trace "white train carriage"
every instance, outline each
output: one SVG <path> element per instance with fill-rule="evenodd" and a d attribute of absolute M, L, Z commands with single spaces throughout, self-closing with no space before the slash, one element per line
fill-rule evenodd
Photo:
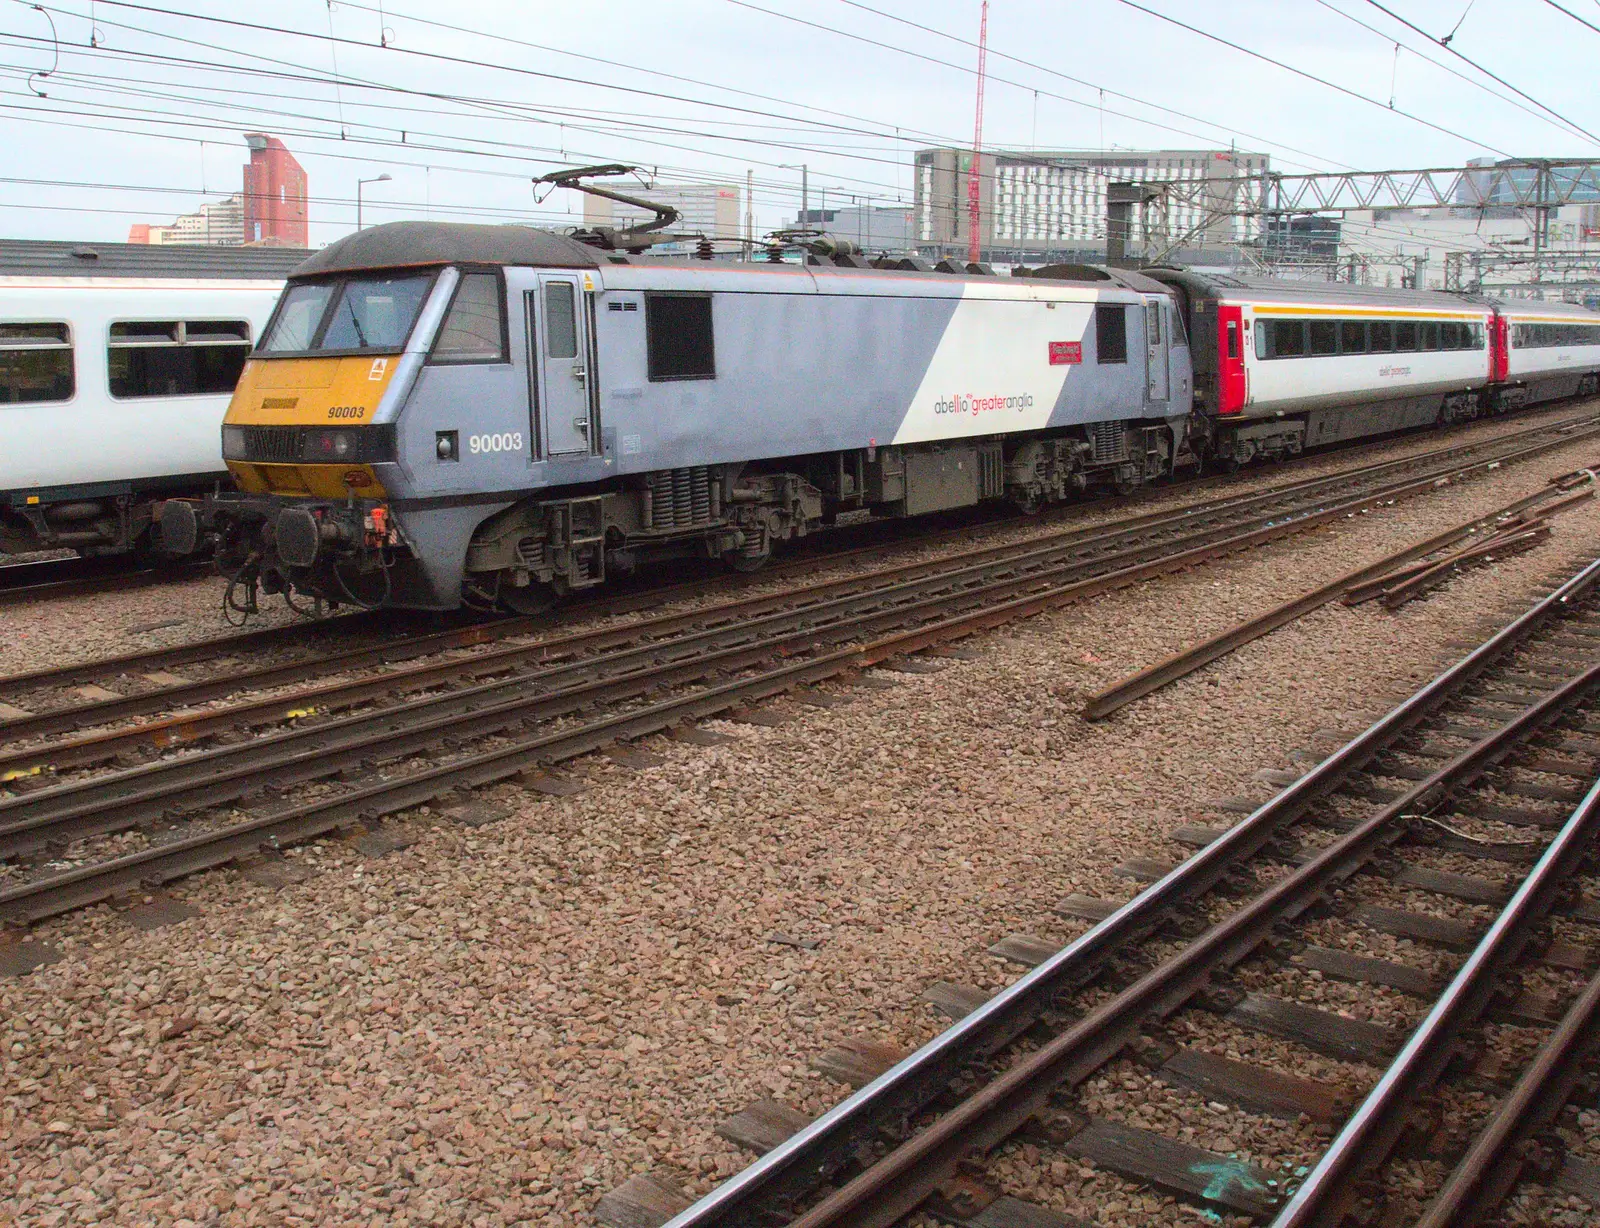
<path fill-rule="evenodd" d="M 1592 395 L 1600 390 L 1600 315 L 1582 307 L 1565 303 L 1502 299 L 1494 304 L 1498 315 L 1494 338 L 1494 397 L 1497 408 L 1510 408 L 1578 395 Z"/>
<path fill-rule="evenodd" d="M 287 274 L 306 253 L 279 249 L 159 246 L 0 240 L 0 554 L 68 547 L 87 554 L 123 551 L 147 543 L 154 503 L 176 495 L 204 493 L 228 478 L 220 456 L 219 427 L 246 357 L 270 314 Z"/>
<path fill-rule="evenodd" d="M 1219 461 L 1243 463 L 1259 456 L 1276 457 L 1335 442 L 1476 416 L 1491 375 L 1490 335 L 1495 312 L 1491 304 L 1445 293 L 1308 282 L 1242 278 L 1153 268 L 1145 272 L 1182 291 L 1196 356 L 1197 413 L 1211 433 L 1209 449 Z"/>

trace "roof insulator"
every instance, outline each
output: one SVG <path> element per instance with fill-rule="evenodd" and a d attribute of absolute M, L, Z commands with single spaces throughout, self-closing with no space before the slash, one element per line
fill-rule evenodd
<path fill-rule="evenodd" d="M 84 247 L 75 247 L 70 250 L 70 254 L 76 258 L 86 260 L 98 260 L 100 253 L 92 248 Z"/>

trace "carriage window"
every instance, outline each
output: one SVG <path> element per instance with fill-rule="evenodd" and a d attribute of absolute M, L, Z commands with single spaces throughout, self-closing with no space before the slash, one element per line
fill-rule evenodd
<path fill-rule="evenodd" d="M 449 363 L 484 362 L 506 362 L 503 307 L 498 276 L 491 273 L 469 273 L 463 275 L 434 347 L 431 361 Z"/>
<path fill-rule="evenodd" d="M 116 399 L 193 395 L 219 395 L 232 393 L 250 350 L 250 329 L 246 321 L 138 321 L 112 323 L 108 345 L 109 392 Z"/>
<path fill-rule="evenodd" d="M 1367 335 L 1365 323 L 1358 321 L 1345 321 L 1340 323 L 1340 351 L 1345 354 L 1362 354 L 1367 352 Z"/>
<path fill-rule="evenodd" d="M 1308 342 L 1308 352 L 1314 356 L 1325 356 L 1337 354 L 1338 349 L 1337 324 L 1332 321 L 1312 321 L 1307 324 Z"/>
<path fill-rule="evenodd" d="M 658 293 L 645 295 L 646 322 L 649 380 L 715 379 L 715 364 L 712 301 L 709 294 L 678 294 Z"/>
<path fill-rule="evenodd" d="M 1395 348 L 1397 352 L 1411 352 L 1417 350 L 1418 326 L 1415 322 L 1396 322 L 1395 327 Z"/>
<path fill-rule="evenodd" d="M 1283 358 L 1304 356 L 1306 352 L 1305 327 L 1301 320 L 1276 320 L 1258 321 L 1258 356 L 1266 358 Z"/>
<path fill-rule="evenodd" d="M 290 286 L 279 303 L 275 317 L 261 347 L 264 352 L 293 352 L 309 350 L 334 289 L 332 283 L 311 283 Z"/>
<path fill-rule="evenodd" d="M 68 326 L 63 323 L 0 323 L 0 404 L 63 401 L 71 399 L 75 391 L 72 343 Z"/>
<path fill-rule="evenodd" d="M 1419 349 L 1426 351 L 1434 351 L 1440 349 L 1439 326 L 1436 322 L 1426 322 L 1419 325 Z"/>
<path fill-rule="evenodd" d="M 1395 349 L 1394 336 L 1394 324 L 1389 321 L 1374 321 L 1369 324 L 1369 334 L 1370 352 L 1377 353 L 1386 353 L 1391 352 Z"/>
<path fill-rule="evenodd" d="M 1226 356 L 1230 359 L 1236 359 L 1240 357 L 1239 329 L 1239 321 L 1229 320 L 1226 324 Z M 1258 337 L 1262 331 L 1258 329 Z"/>
<path fill-rule="evenodd" d="M 1145 308 L 1147 332 L 1147 345 L 1152 346 L 1160 345 L 1161 340 L 1160 315 L 1160 306 L 1156 303 L 1147 303 Z"/>
<path fill-rule="evenodd" d="M 552 358 L 575 358 L 578 352 L 575 289 L 571 282 L 553 281 L 545 285 L 545 322 L 547 355 Z"/>
<path fill-rule="evenodd" d="M 1095 306 L 1096 334 L 1096 362 L 1102 365 L 1125 364 L 1127 360 L 1126 306 L 1118 303 L 1102 303 Z"/>

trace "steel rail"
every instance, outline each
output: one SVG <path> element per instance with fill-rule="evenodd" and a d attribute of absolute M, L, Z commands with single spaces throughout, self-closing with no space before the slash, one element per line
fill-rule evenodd
<path fill-rule="evenodd" d="M 1326 605 L 1351 589 L 1387 575 L 1396 567 L 1435 552 L 1473 535 L 1483 526 L 1512 517 L 1555 497 L 1557 492 L 1548 487 L 1353 570 L 1125 678 L 1091 696 L 1081 714 L 1088 720 L 1099 720 L 1233 652 L 1239 648 Z"/>
<path fill-rule="evenodd" d="M 1552 530 L 1547 523 L 1538 523 L 1507 531 L 1477 545 L 1451 554 L 1418 573 L 1398 580 L 1382 591 L 1380 601 L 1385 609 L 1394 610 L 1422 596 L 1459 575 L 1470 566 L 1482 565 L 1532 548 L 1548 538 Z"/>
<path fill-rule="evenodd" d="M 0 677 L 0 693 L 64 686 L 93 678 L 183 664 L 241 651 L 252 651 L 304 638 L 322 628 L 358 619 L 368 623 L 372 615 L 357 611 L 313 624 L 274 628 L 209 639 L 197 643 Z M 611 593 L 597 602 L 570 607 L 578 614 L 603 617 L 718 591 L 769 583 L 790 574 L 807 575 L 819 565 L 831 566 L 863 558 L 930 546 L 1017 521 L 1011 520 L 955 527 L 887 543 L 875 543 L 809 558 L 783 561 L 755 575 L 728 575 L 664 586 L 655 585 L 642 592 Z M 1178 514 L 1292 495 L 1313 488 L 1373 477 L 1387 471 L 1474 453 L 1540 434 L 1570 432 L 1594 421 L 1590 413 L 1483 441 L 1453 445 L 1314 478 L 1305 478 L 1270 486 L 1253 494 L 1233 494 L 1185 508 L 1144 513 L 1099 526 L 1102 531 L 1120 532 L 1163 520 Z M 1077 516 L 1097 510 L 1095 505 L 1075 504 L 1057 509 Z M 74 706 L 87 719 L 92 718 L 96 704 Z M 1182 485 L 1186 491 L 1207 485 L 1213 479 L 1202 479 Z M 501 618 L 488 624 L 524 624 L 529 619 Z M 1241 480 L 1236 473 L 1214 479 L 1228 485 Z M 163 693 L 175 699 L 181 692 L 176 688 Z M 548 616 L 534 621 L 548 627 Z M 1091 532 L 1088 527 L 1064 532 Z"/>
<path fill-rule="evenodd" d="M 1297 915 L 1401 834 L 1415 811 L 1436 805 L 1453 790 L 1488 770 L 1523 739 L 1585 697 L 1600 683 L 1599 663 L 1540 700 L 1325 847 L 1168 960 L 1011 1067 L 851 1181 L 790 1222 L 789 1228 L 821 1228 L 849 1224 L 854 1228 L 886 1228 L 938 1190 L 968 1156 L 992 1149 L 1045 1107 L 1056 1088 L 1081 1082 L 1133 1040 L 1144 1021 L 1175 1011 L 1218 972 L 1245 958 L 1270 936 L 1278 921 Z M 1280 1218 L 1274 1228 L 1330 1221 Z"/>
<path fill-rule="evenodd" d="M 178 562 L 167 564 L 134 563 L 125 557 L 111 564 L 98 560 L 76 558 L 0 565 L 0 606 L 17 605 L 35 601 L 102 592 L 123 591 L 159 583 L 198 578 L 211 569 L 210 563 Z"/>
<path fill-rule="evenodd" d="M 1557 1117 L 1583 1072 L 1582 1063 L 1600 1042 L 1600 978 L 1599 974 L 1589 981 L 1518 1081 L 1448 1178 L 1413 1228 L 1471 1228 L 1495 1210 L 1518 1181 L 1526 1165 L 1541 1158 L 1527 1150 L 1535 1135 Z M 1593 790 L 1585 804 L 1592 804 L 1595 794 Z"/>
<path fill-rule="evenodd" d="M 1237 503 L 1138 517 L 1109 534 L 1089 528 L 972 550 L 936 559 L 901 564 L 835 580 L 622 624 L 569 632 L 529 644 L 488 651 L 464 661 L 434 663 L 264 699 L 175 716 L 132 729 L 0 753 L 0 770 L 24 771 L 40 765 L 69 766 L 106 759 L 133 744 L 175 745 L 222 729 L 277 720 L 306 709 L 344 706 L 406 687 L 422 687 L 454 677 L 484 673 L 576 653 L 604 651 L 645 639 L 679 635 L 704 625 L 826 599 L 831 594 L 861 590 L 918 576 L 941 576 L 954 565 L 975 566 L 974 560 L 1011 559 L 1018 563 L 1043 561 L 1076 548 L 1093 551 L 1082 563 L 1094 563 L 1096 555 L 1112 555 L 1118 541 L 1133 541 L 1157 528 L 1189 529 L 1217 520 L 1238 507 Z M 262 687 L 318 672 L 334 672 L 476 642 L 498 639 L 532 629 L 533 620 L 506 620 L 495 624 L 345 652 L 231 676 L 232 687 Z M 43 734 L 152 709 L 198 702 L 213 695 L 218 684 L 180 684 L 136 696 L 79 705 L 0 723 L 0 738 Z M 1251 496 L 1246 502 L 1260 506 L 1263 496 Z"/>
<path fill-rule="evenodd" d="M 736 679 L 631 711 L 601 718 L 579 727 L 541 735 L 401 778 L 373 785 L 96 864 L 72 869 L 0 891 L 0 923 L 25 923 L 228 862 L 431 801 L 460 790 L 480 787 L 537 767 L 660 731 L 683 721 L 723 713 L 731 708 L 1014 620 L 1059 605 L 1062 589 L 1028 595 L 855 647 L 846 647 L 811 659 L 782 664 L 751 677 Z M 1227 869 L 1205 859 L 1209 850 L 1190 860 L 1218 869 L 1205 886 Z M 1065 587 L 1115 583 L 1110 576 Z M 1218 844 L 1237 849 L 1236 830 Z M 1141 567 L 1174 566 L 1168 558 Z M 1257 849 L 1272 832 L 1258 830 Z M 1546 610 L 1555 593 L 1536 609 Z"/>
<path fill-rule="evenodd" d="M 1246 510 L 1277 507 L 1271 520 L 1298 521 L 1307 514 L 1304 507 L 1280 506 L 1290 494 L 1318 495 L 1349 484 L 1349 475 L 1340 474 L 1221 502 L 1143 515 L 1111 527 L 1082 527 L 1024 541 L 987 546 L 941 558 L 901 564 L 798 589 L 752 597 L 612 627 L 572 632 L 539 642 L 480 653 L 467 660 L 429 664 L 271 698 L 179 715 L 134 728 L 0 753 L 0 771 L 26 772 L 46 765 L 59 768 L 100 761 L 136 744 L 175 745 L 224 728 L 279 720 L 311 708 L 344 706 L 399 689 L 549 658 L 559 652 L 600 651 L 645 637 L 675 634 L 719 618 L 747 617 L 772 609 L 914 577 L 951 575 L 952 565 L 973 568 L 988 560 L 1010 560 L 1016 565 L 1046 561 L 1075 548 L 1093 552 L 1080 561 L 1086 567 L 1112 557 L 1119 542 L 1135 541 L 1159 528 L 1194 535 L 1195 526 L 1221 523 L 1220 533 L 1235 527 L 1222 518 Z M 457 646 L 491 641 L 532 630 L 534 619 L 510 619 L 273 666 L 200 683 L 184 683 L 136 695 L 53 710 L 0 723 L 0 739 L 37 736 L 183 703 L 195 703 L 248 686 L 259 688 L 283 684 L 321 672 L 352 669 Z M 1379 488 L 1341 506 L 1348 509 L 1420 492 L 1483 467 L 1505 463 L 1505 456 L 1478 459 L 1463 467 L 1431 470 Z"/>
<path fill-rule="evenodd" d="M 371 612 L 360 611 L 331 617 L 314 623 L 299 623 L 209 638 L 172 647 L 117 655 L 64 666 L 51 667 L 0 677 L 0 695 L 11 695 L 70 685 L 118 674 L 139 672 L 295 644 L 328 631 L 340 634 L 349 626 L 358 629 L 375 618 Z"/>
<path fill-rule="evenodd" d="M 1536 923 L 1546 916 L 1600 831 L 1600 784 L 1598 780 L 1556 835 L 1486 933 L 1356 1111 L 1273 1222 L 1272 1228 L 1336 1228 L 1362 1195 L 1364 1178 L 1382 1164 L 1406 1126 L 1406 1108 L 1435 1080 L 1454 1054 L 1454 1040 L 1480 1015 L 1496 991 L 1496 980 L 1521 954 Z M 1452 1192 L 1452 1203 L 1484 1180 L 1483 1152 L 1476 1148 L 1456 1171 L 1468 1170 Z M 1569 694 L 1600 678 L 1600 664 L 1584 672 L 1554 694 Z M 1548 1050 L 1541 1057 L 1540 1085 L 1549 1079 L 1560 1064 Z M 1505 1145 L 1504 1134 L 1489 1150 Z M 1454 1218 L 1433 1222 L 1457 1225 Z"/>
<path fill-rule="evenodd" d="M 665 1228 L 741 1228 L 805 1196 L 877 1139 L 883 1129 L 903 1120 L 945 1090 L 956 1075 L 1006 1037 L 1015 1035 L 1045 1011 L 1057 997 L 1089 981 L 1111 956 L 1159 926 L 1177 907 L 1208 890 L 1238 863 L 1259 852 L 1281 829 L 1296 820 L 1488 668 L 1600 581 L 1598 559 L 1484 642 L 1254 812 L 1004 990 L 669 1221 Z"/>
<path fill-rule="evenodd" d="M 888 632 L 916 619 L 947 617 L 960 608 L 1045 593 L 1058 602 L 1077 599 L 1256 545 L 1304 526 L 1304 520 L 1274 520 L 1258 529 L 1216 540 L 1231 525 L 1190 536 L 1200 543 L 1175 554 L 1171 542 L 1151 543 L 1114 555 L 1013 575 L 1016 556 L 916 578 L 738 622 L 722 622 L 670 639 L 629 634 L 634 646 L 601 658 L 571 657 L 535 671 L 191 756 L 39 791 L 0 803 L 0 859 L 29 855 L 58 842 L 122 830 L 177 810 L 234 800 L 258 788 L 264 775 L 276 784 L 297 783 L 349 770 L 374 757 L 382 762 L 421 751 L 440 737 L 484 736 L 512 723 L 565 715 L 587 705 L 622 700 L 699 678 L 712 671 L 748 668 L 772 657 L 819 650 L 824 641 Z M 388 675 L 343 687 L 347 700 L 387 692 L 404 680 Z M 471 664 L 482 673 L 500 654 L 544 660 L 549 644 L 476 657 Z M 462 662 L 427 667 L 423 673 L 460 673 Z M 274 713 L 308 701 L 303 697 L 271 701 Z M 1311 516 L 1346 515 L 1356 507 L 1344 503 Z M 734 605 L 764 608 L 772 597 Z M 1102 567 L 1101 576 L 1076 577 Z M 627 628 L 597 634 L 623 636 Z M 1024 555 L 1054 557 L 1048 550 Z"/>

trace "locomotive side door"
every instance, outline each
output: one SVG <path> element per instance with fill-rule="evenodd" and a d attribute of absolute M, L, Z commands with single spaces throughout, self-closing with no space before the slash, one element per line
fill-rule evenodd
<path fill-rule="evenodd" d="M 1168 402 L 1170 396 L 1168 354 L 1169 330 L 1163 317 L 1164 307 L 1163 298 L 1151 296 L 1144 298 L 1147 387 L 1146 401 L 1153 404 Z"/>
<path fill-rule="evenodd" d="M 528 293 L 529 327 L 529 367 L 537 392 L 538 415 L 547 456 L 588 454 L 595 450 L 593 404 L 590 388 L 588 329 L 584 297 L 577 274 L 540 274 L 538 291 Z"/>

